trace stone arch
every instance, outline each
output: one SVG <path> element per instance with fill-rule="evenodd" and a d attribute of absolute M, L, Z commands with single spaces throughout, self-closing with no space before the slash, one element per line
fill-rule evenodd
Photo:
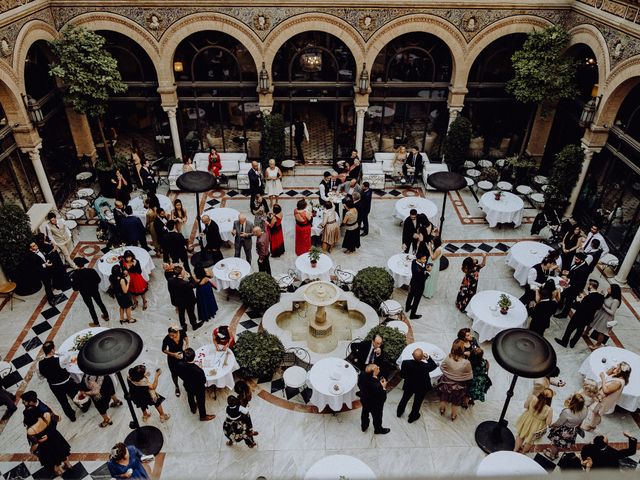
<path fill-rule="evenodd" d="M 338 38 L 348 47 L 354 58 L 357 71 L 355 77 L 360 74 L 361 67 L 365 60 L 364 53 L 365 49 L 363 40 L 359 33 L 349 24 L 343 20 L 332 15 L 318 13 L 314 13 L 294 16 L 280 24 L 271 31 L 264 42 L 264 59 L 267 70 L 271 72 L 275 56 L 284 43 L 299 33 L 310 31 L 319 31 L 331 34 Z"/>
<path fill-rule="evenodd" d="M 30 127 L 30 121 L 25 108 L 21 95 L 23 87 L 20 82 L 14 70 L 4 61 L 0 61 L 0 103 L 6 115 L 9 125 L 13 125 L 17 124 L 23 127 Z"/>
<path fill-rule="evenodd" d="M 414 32 L 422 32 L 432 34 L 444 42 L 450 49 L 452 60 L 452 70 L 451 83 L 454 87 L 465 86 L 464 82 L 460 84 L 459 79 L 460 64 L 464 62 L 466 47 L 466 41 L 458 29 L 451 23 L 439 17 L 425 14 L 406 15 L 384 25 L 371 37 L 367 43 L 366 63 L 371 66 L 380 52 L 389 42 L 401 35 Z"/>
<path fill-rule="evenodd" d="M 587 45 L 595 54 L 598 65 L 598 79 L 600 83 L 604 83 L 610 70 L 610 60 L 605 39 L 597 28 L 592 25 L 584 24 L 572 28 L 569 32 L 571 35 L 570 46 L 581 44 Z"/>
<path fill-rule="evenodd" d="M 458 77 L 460 79 L 461 85 L 466 86 L 469 73 L 474 62 L 486 47 L 500 38 L 510 34 L 521 33 L 528 33 L 532 31 L 536 28 L 545 28 L 552 25 L 550 21 L 536 16 L 526 15 L 516 15 L 496 22 L 486 27 L 475 36 L 469 44 L 465 60 L 460 70 Z"/>
<path fill-rule="evenodd" d="M 73 18 L 67 23 L 74 26 L 83 26 L 94 31 L 104 30 L 116 32 L 124 35 L 130 38 L 138 44 L 148 55 L 154 67 L 159 79 L 161 68 L 161 62 L 160 49 L 156 41 L 143 27 L 131 20 L 123 16 L 105 12 L 91 12 Z"/>
<path fill-rule="evenodd" d="M 13 70 L 15 71 L 21 93 L 25 91 L 25 82 L 24 73 L 26 60 L 30 47 L 36 42 L 42 40 L 48 42 L 52 41 L 58 36 L 58 32 L 50 25 L 40 20 L 33 20 L 25 24 L 19 32 L 16 40 L 13 58 Z"/>
<path fill-rule="evenodd" d="M 192 34 L 197 32 L 209 30 L 225 33 L 233 37 L 246 47 L 256 66 L 256 72 L 260 71 L 262 52 L 262 44 L 260 40 L 250 28 L 229 16 L 215 13 L 200 13 L 184 17 L 167 28 L 160 40 L 160 49 L 162 53 L 162 67 L 157 74 L 160 85 L 170 85 L 174 84 L 173 57 L 180 42 Z"/>
<path fill-rule="evenodd" d="M 613 123 L 620 107 L 625 98 L 631 89 L 640 83 L 640 55 L 637 55 L 620 64 L 611 72 L 606 81 L 604 89 L 602 91 L 602 97 L 599 110 L 593 123 L 594 126 L 602 126 L 607 125 L 609 128 Z"/>

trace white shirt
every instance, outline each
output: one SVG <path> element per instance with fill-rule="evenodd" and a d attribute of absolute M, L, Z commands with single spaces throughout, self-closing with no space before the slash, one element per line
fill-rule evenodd
<path fill-rule="evenodd" d="M 542 285 L 541 284 L 537 282 L 536 283 L 537 271 L 533 267 L 529 269 L 527 280 L 528 285 L 533 289 L 537 288 Z"/>
<path fill-rule="evenodd" d="M 591 244 L 592 239 L 598 239 L 600 243 L 600 247 L 602 250 L 602 256 L 606 255 L 609 251 L 607 244 L 603 236 L 599 232 L 595 234 L 589 232 L 585 241 L 583 249 L 584 253 L 589 253 L 595 249 Z"/>

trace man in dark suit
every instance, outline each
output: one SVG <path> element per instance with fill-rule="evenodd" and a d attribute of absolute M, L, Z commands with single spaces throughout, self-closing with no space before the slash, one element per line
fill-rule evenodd
<path fill-rule="evenodd" d="M 209 421 L 215 418 L 215 415 L 209 415 L 206 411 L 205 395 L 206 381 L 206 377 L 202 368 L 195 364 L 195 351 L 191 348 L 186 348 L 183 353 L 183 359 L 178 368 L 178 376 L 182 379 L 184 387 L 187 393 L 188 401 L 192 413 L 199 411 L 200 421 Z"/>
<path fill-rule="evenodd" d="M 365 371 L 360 373 L 358 380 L 358 384 L 362 406 L 361 419 L 361 428 L 364 433 L 368 429 L 370 420 L 369 415 L 373 418 L 374 434 L 387 434 L 391 430 L 382 426 L 383 410 L 387 395 L 386 390 L 387 381 L 384 377 L 379 378 L 380 369 L 376 364 L 371 364 L 366 367 Z"/>
<path fill-rule="evenodd" d="M 568 272 L 569 285 L 562 293 L 561 299 L 562 311 L 555 317 L 560 318 L 566 318 L 573 305 L 574 302 L 577 297 L 585 288 L 589 275 L 589 265 L 585 262 L 587 255 L 582 252 L 578 252 L 574 257 L 574 263 L 570 268 Z"/>
<path fill-rule="evenodd" d="M 173 275 L 168 275 L 168 288 L 170 296 L 171 304 L 177 308 L 178 312 L 179 321 L 185 332 L 187 328 L 185 317 L 186 313 L 194 331 L 202 326 L 205 322 L 197 322 L 194 309 L 196 302 L 194 291 L 195 286 L 189 275 L 180 265 L 173 267 Z"/>
<path fill-rule="evenodd" d="M 531 312 L 531 321 L 529 327 L 530 330 L 534 331 L 543 336 L 545 331 L 550 325 L 550 320 L 554 313 L 556 312 L 558 303 L 552 299 L 553 294 L 553 290 L 542 286 L 539 291 L 540 299 L 533 308 Z"/>
<path fill-rule="evenodd" d="M 412 408 L 408 418 L 408 422 L 412 423 L 420 418 L 420 409 L 424 398 L 426 394 L 432 387 L 430 373 L 437 368 L 437 365 L 422 349 L 418 348 L 413 351 L 413 359 L 404 360 L 401 365 L 400 376 L 404 379 L 403 394 L 397 408 L 397 416 L 401 417 L 410 398 L 414 396 Z"/>
<path fill-rule="evenodd" d="M 320 183 L 319 188 L 319 196 L 323 204 L 329 200 L 328 196 L 331 191 L 338 188 L 341 184 L 340 179 L 336 177 L 338 176 L 332 175 L 329 171 L 325 171 L 323 175 L 323 179 Z M 337 214 L 339 218 L 340 210 L 340 203 L 334 203 L 334 207 Z"/>
<path fill-rule="evenodd" d="M 524 293 L 522 297 L 520 297 L 520 301 L 528 308 L 530 302 L 535 301 L 535 290 L 541 287 L 547 280 L 552 268 L 555 264 L 555 262 L 545 257 L 542 262 L 531 267 L 529 270 L 527 278 L 527 282 L 524 287 Z"/>
<path fill-rule="evenodd" d="M 402 249 L 404 253 L 409 253 L 410 249 L 415 252 L 417 244 L 418 234 L 418 229 L 421 227 L 426 227 L 429 222 L 425 215 L 418 215 L 417 209 L 411 209 L 409 217 L 406 218 L 403 223 L 402 242 Z"/>
<path fill-rule="evenodd" d="M 597 291 L 599 284 L 598 280 L 590 279 L 586 295 L 579 300 L 573 315 L 570 320 L 566 328 L 562 339 L 555 338 L 556 342 L 566 348 L 567 344 L 573 349 L 583 334 L 585 329 L 593 320 L 596 313 L 604 304 L 604 295 Z M 570 335 L 574 333 L 572 338 Z"/>
<path fill-rule="evenodd" d="M 430 273 L 432 265 L 431 264 L 427 265 L 427 257 L 426 253 L 421 251 L 419 254 L 420 256 L 412 261 L 411 268 L 412 274 L 410 282 L 409 291 L 405 306 L 405 311 L 410 313 L 410 319 L 418 319 L 422 317 L 422 315 L 418 315 L 417 311 L 424 289 L 425 283 Z"/>
<path fill-rule="evenodd" d="M 165 210 L 161 208 L 156 208 L 156 216 L 154 220 L 154 226 L 159 245 L 156 245 L 156 249 L 160 248 L 162 251 L 164 248 L 164 241 L 165 237 L 168 232 L 166 225 L 167 225 L 168 221 Z M 157 254 L 162 253 L 157 251 L 156 251 Z"/>
<path fill-rule="evenodd" d="M 77 257 L 73 259 L 74 263 L 78 268 L 71 273 L 71 277 L 72 287 L 74 291 L 78 291 L 88 309 L 93 322 L 88 325 L 94 327 L 99 325 L 98 318 L 93 304 L 93 300 L 97 304 L 101 311 L 102 317 L 105 321 L 109 321 L 109 317 L 108 312 L 101 298 L 99 290 L 99 286 L 101 282 L 101 278 L 94 268 L 85 268 L 89 261 L 83 257 Z"/>
<path fill-rule="evenodd" d="M 240 214 L 237 220 L 233 222 L 232 235 L 234 235 L 234 247 L 235 251 L 234 256 L 240 259 L 241 249 L 244 250 L 246 259 L 249 264 L 251 264 L 252 253 L 253 223 L 247 220 L 245 214 Z"/>
<path fill-rule="evenodd" d="M 351 344 L 351 352 L 350 356 L 353 363 L 359 370 L 363 371 L 368 364 L 374 363 L 381 367 L 384 359 L 383 342 L 382 336 L 377 335 L 370 341 L 363 341 Z"/>
<path fill-rule="evenodd" d="M 68 371 L 61 367 L 59 357 L 55 356 L 55 347 L 53 341 L 46 341 L 43 345 L 42 349 L 45 356 L 38 364 L 38 368 L 40 373 L 47 381 L 52 392 L 59 402 L 65 414 L 72 422 L 76 420 L 76 413 L 69 403 L 68 398 L 73 399 L 78 392 L 78 385 L 72 380 Z"/>
<path fill-rule="evenodd" d="M 213 258 L 214 265 L 223 258 L 221 251 L 223 241 L 220 234 L 219 228 L 216 222 L 210 219 L 211 218 L 207 215 L 202 216 L 202 221 L 205 227 L 202 233 L 206 241 L 205 249 Z"/>
<path fill-rule="evenodd" d="M 53 292 L 52 279 L 53 263 L 46 258 L 45 254 L 41 251 L 35 242 L 30 242 L 29 251 L 25 257 L 25 269 L 27 274 L 35 278 L 39 279 L 44 287 L 47 300 L 51 306 L 55 306 L 56 297 Z"/>
<path fill-rule="evenodd" d="M 417 147 L 412 147 L 408 156 L 405 162 L 402 167 L 402 172 L 405 177 L 409 174 L 408 167 L 413 167 L 412 183 L 415 183 L 416 179 L 420 177 L 422 174 L 424 163 L 422 155 L 418 151 Z"/>
<path fill-rule="evenodd" d="M 360 197 L 358 213 L 358 220 L 361 225 L 362 231 L 361 236 L 366 236 L 369 232 L 369 227 L 368 216 L 371 210 L 372 196 L 372 191 L 369 182 L 364 181 Z"/>
<path fill-rule="evenodd" d="M 120 225 L 120 234 L 126 245 L 136 246 L 139 244 L 145 250 L 150 250 L 147 244 L 146 237 L 146 230 L 140 219 L 134 215 L 131 206 L 127 206 L 125 209 L 126 217 L 121 220 Z"/>
<path fill-rule="evenodd" d="M 124 205 L 121 200 L 116 200 L 113 212 L 115 224 L 119 232 L 122 219 L 126 218 L 127 215 L 124 211 Z"/>
<path fill-rule="evenodd" d="M 604 252 L 600 242 L 596 237 L 591 242 L 589 251 L 584 251 L 587 255 L 586 263 L 588 263 L 589 267 L 589 273 L 592 273 L 596 267 L 600 259 Z"/>
<path fill-rule="evenodd" d="M 263 193 L 264 189 L 264 184 L 261 172 L 257 161 L 252 161 L 252 168 L 248 172 L 250 192 L 252 198 L 259 193 Z"/>
<path fill-rule="evenodd" d="M 190 273 L 190 270 L 185 239 L 183 235 L 175 231 L 175 223 L 173 220 L 169 220 L 166 225 L 167 231 L 164 235 L 163 244 L 163 261 L 166 263 L 170 261 L 174 263 L 181 261 L 186 271 Z"/>

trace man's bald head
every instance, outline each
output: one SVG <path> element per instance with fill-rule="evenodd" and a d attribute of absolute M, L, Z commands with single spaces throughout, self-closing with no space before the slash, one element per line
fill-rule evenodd
<path fill-rule="evenodd" d="M 412 357 L 413 355 L 413 359 L 417 361 L 421 361 L 423 359 L 424 353 L 422 349 L 420 348 L 416 348 L 413 352 Z"/>

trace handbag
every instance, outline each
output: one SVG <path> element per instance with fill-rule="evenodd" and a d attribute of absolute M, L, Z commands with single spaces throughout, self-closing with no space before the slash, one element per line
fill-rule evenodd
<path fill-rule="evenodd" d="M 619 469 L 622 471 L 632 471 L 636 469 L 638 465 L 638 462 L 630 458 L 626 457 L 625 458 L 619 459 Z"/>
<path fill-rule="evenodd" d="M 590 335 L 590 338 L 593 340 L 598 341 L 598 335 L 599 335 L 597 331 L 593 330 Z M 605 334 L 601 334 L 604 338 L 602 342 L 600 343 L 605 344 L 609 340 L 609 336 L 608 336 Z"/>
<path fill-rule="evenodd" d="M 547 432 L 547 427 L 545 426 L 544 428 L 534 433 L 532 437 L 532 441 L 536 441 L 542 438 Z"/>

